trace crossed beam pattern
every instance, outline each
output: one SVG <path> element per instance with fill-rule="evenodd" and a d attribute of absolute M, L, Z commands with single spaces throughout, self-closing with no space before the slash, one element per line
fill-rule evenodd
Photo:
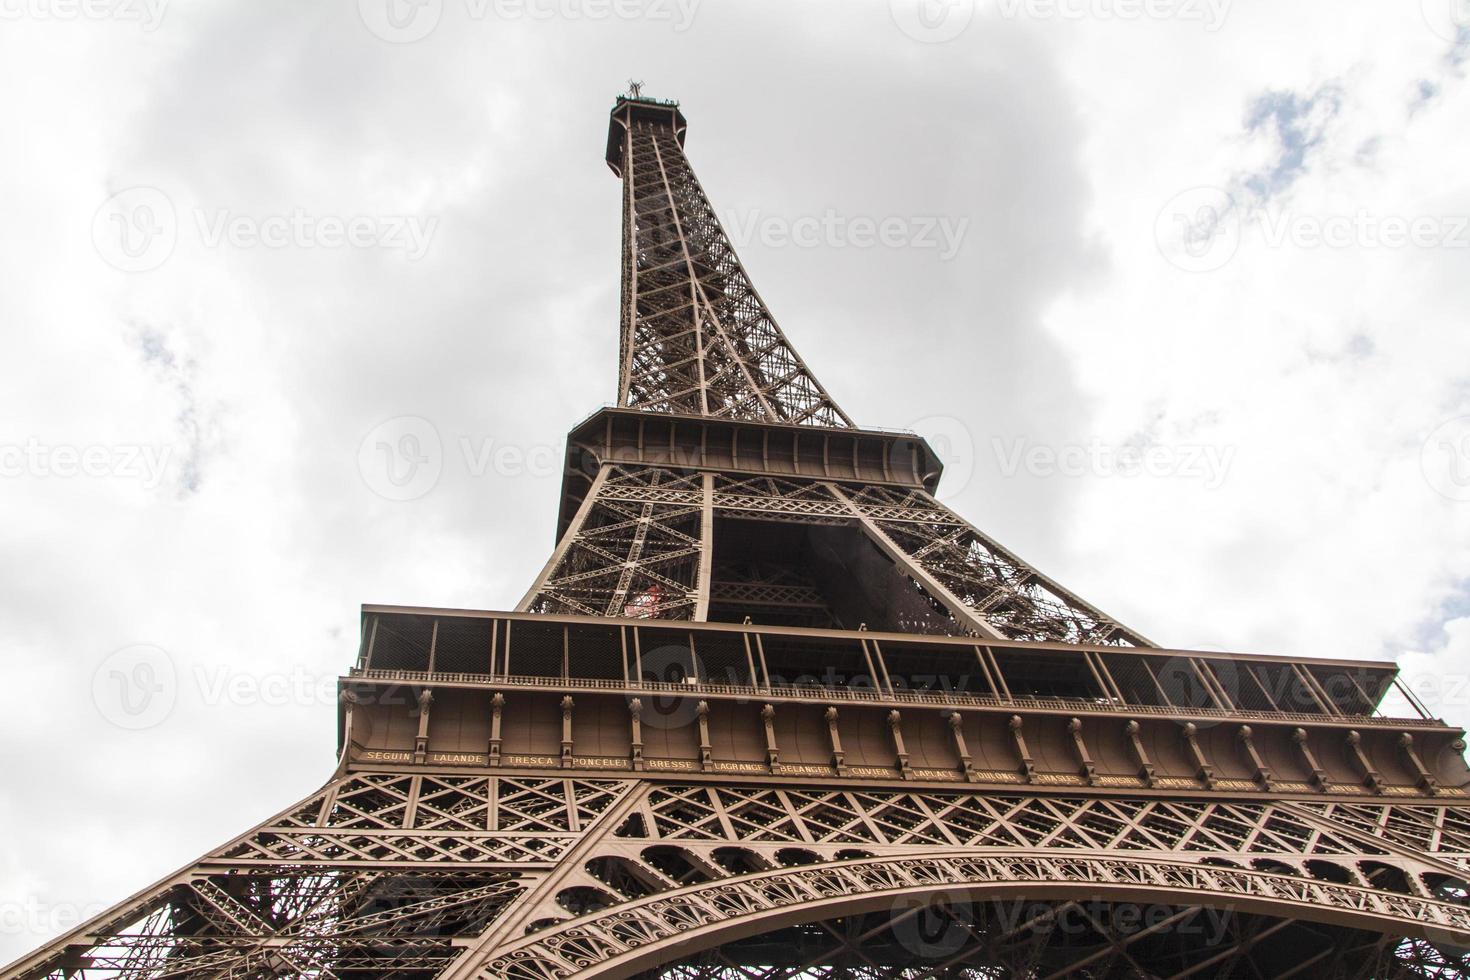
<path fill-rule="evenodd" d="M 1288 804 L 809 789 L 663 784 L 627 796 L 601 829 L 612 837 L 583 852 L 582 870 L 556 880 L 554 905 L 546 902 L 500 931 L 497 954 L 473 975 L 481 979 L 556 980 L 575 975 L 625 976 L 643 960 L 664 963 L 645 977 L 792 977 L 1045 976 L 1080 970 L 1093 975 L 1217 975 L 1227 962 L 1249 963 L 1264 977 L 1310 969 L 1313 976 L 1373 958 L 1377 976 L 1459 976 L 1464 966 L 1453 940 L 1470 922 L 1454 867 L 1470 844 L 1464 817 L 1444 807 L 1360 805 L 1354 829 L 1340 830 L 1324 815 Z M 1375 842 L 1367 830 L 1390 823 L 1412 828 L 1401 841 Z M 703 942 L 750 918 L 770 923 L 761 931 L 742 924 L 736 942 Z M 1392 929 L 1392 920 L 1434 925 L 1414 939 Z M 1008 932 L 985 920 L 988 909 L 1010 910 Z M 1057 888 L 1071 889 L 1070 901 L 1030 897 Z M 853 914 L 834 917 L 820 912 L 845 904 Z M 1187 926 L 1210 919 L 1212 936 Z M 1118 915 L 1117 895 L 1131 907 Z"/>
<path fill-rule="evenodd" d="M 1220 975 L 1228 967 L 1245 976 L 1462 976 L 1470 919 L 1463 874 L 1470 856 L 1470 823 L 1462 808 L 1431 804 L 1198 800 L 716 785 L 568 776 L 437 774 L 378 771 L 339 776 L 316 794 L 81 928 L 7 975 L 54 980 L 188 978 L 362 977 L 557 980 L 574 976 L 696 978 Z"/>
<path fill-rule="evenodd" d="M 1154 645 L 1045 576 L 947 508 L 925 490 L 865 486 L 848 500 L 871 526 L 874 538 L 890 540 L 897 558 L 917 566 L 934 584 L 930 587 L 959 601 L 962 610 L 949 601 L 950 611 L 963 626 L 978 620 L 979 631 L 1010 639 L 1137 646 Z M 840 498 L 849 496 L 833 484 L 832 492 Z"/>
<path fill-rule="evenodd" d="M 730 612 L 776 624 L 802 625 L 813 624 L 821 628 L 838 626 L 823 595 L 807 578 L 795 570 L 778 566 L 764 567 L 758 564 L 728 563 L 715 567 L 711 590 L 711 604 Z"/>
<path fill-rule="evenodd" d="M 607 467 L 600 473 L 586 502 L 521 608 L 532 612 L 667 619 L 699 619 L 701 559 L 708 553 L 703 538 L 705 511 L 701 476 L 648 467 Z"/>
<path fill-rule="evenodd" d="M 550 867 L 632 785 L 626 782 L 553 778 L 425 779 L 416 775 L 372 774 L 338 779 L 318 793 L 100 917 L 6 976 L 68 980 L 157 980 L 163 978 L 377 977 L 422 980 L 437 976 L 461 954 L 463 943 L 480 935 L 538 879 L 527 870 Z"/>
<path fill-rule="evenodd" d="M 605 464 L 554 554 L 520 609 L 553 614 L 614 615 L 667 619 L 704 619 L 710 599 L 710 568 L 722 544 L 711 531 L 715 517 L 782 522 L 795 525 L 854 527 L 901 572 L 906 593 L 921 595 L 946 632 L 1018 640 L 1138 646 L 1153 645 L 1036 570 L 920 489 L 846 484 L 806 479 L 696 473 L 651 466 Z"/>
<path fill-rule="evenodd" d="M 85 946 L 69 947 L 39 971 L 17 974 L 53 978 L 116 978 L 122 980 L 174 977 L 366 977 L 425 978 L 435 976 L 457 955 L 454 937 L 478 935 L 524 889 L 516 873 L 473 869 L 403 872 L 298 865 L 211 873 L 199 871 L 136 904 L 94 932 Z"/>
<path fill-rule="evenodd" d="M 624 188 L 622 354 L 618 400 L 622 406 L 674 413 L 824 426 L 853 425 L 790 345 L 751 283 L 684 154 L 673 113 L 626 113 L 621 166 Z"/>

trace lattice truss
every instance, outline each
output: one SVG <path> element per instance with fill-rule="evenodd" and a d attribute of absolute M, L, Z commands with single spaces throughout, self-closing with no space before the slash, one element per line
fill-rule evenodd
<path fill-rule="evenodd" d="M 724 562 L 714 568 L 711 589 L 711 606 L 720 608 L 729 613 L 748 616 L 763 623 L 837 628 L 839 624 L 833 619 L 826 599 L 811 580 L 794 569 L 758 563 L 738 562 Z"/>
<path fill-rule="evenodd" d="M 1401 852 L 1433 854 L 1437 861 L 1460 864 L 1470 852 L 1470 808 L 1461 807 L 1323 802 L 1236 802 L 1067 796 L 1047 797 L 855 790 L 835 791 L 780 788 L 664 785 L 651 788 L 617 831 L 617 837 L 671 841 L 710 841 L 792 845 L 985 847 L 1279 856 L 1292 860 L 1331 855 L 1388 855 Z M 1347 868 L 1344 880 L 1366 881 Z"/>
<path fill-rule="evenodd" d="M 522 607 L 540 613 L 675 619 L 693 619 L 698 600 L 698 568 L 702 551 L 701 528 L 703 509 L 700 477 L 652 467 L 610 467 L 600 483 L 595 486 L 588 510 L 568 533 L 569 537 L 531 600 Z"/>
<path fill-rule="evenodd" d="M 81 980 L 139 980 L 170 977 L 208 978 L 350 977 L 434 978 L 460 954 L 463 942 L 482 934 L 561 855 L 628 789 L 628 782 L 591 780 L 361 775 L 345 778 L 201 860 L 197 865 L 107 913 L 36 957 L 18 976 Z"/>
<path fill-rule="evenodd" d="M 664 785 L 627 798 L 611 819 L 612 838 L 589 852 L 577 871 L 558 880 L 552 915 L 507 922 L 479 979 L 554 980 L 615 966 L 620 976 L 634 957 L 660 964 L 639 976 L 674 978 L 1168 976 L 1463 976 L 1466 964 L 1458 947 L 1470 925 L 1464 882 L 1454 874 L 1470 847 L 1470 821 L 1462 807 L 1330 803 L 1312 807 L 1287 803 Z M 821 906 L 853 899 L 841 916 L 819 914 Z M 1067 899 L 1046 894 L 1060 886 L 1071 891 Z M 742 939 L 717 941 L 733 929 Z M 738 924 L 755 918 L 769 928 Z"/>
<path fill-rule="evenodd" d="M 838 526 L 850 523 L 854 511 L 834 494 L 828 485 L 816 481 L 766 476 L 749 476 L 721 473 L 714 476 L 714 504 L 724 514 L 731 517 L 774 521 L 786 520 L 794 523 Z"/>
<path fill-rule="evenodd" d="M 13 974 L 25 978 L 473 977 L 554 980 L 625 966 L 636 953 L 655 977 L 862 977 L 1122 975 L 1260 975 L 1463 976 L 1465 964 L 1453 943 L 1470 934 L 1463 871 L 1470 848 L 1467 808 L 1424 804 L 1242 802 L 675 784 L 616 779 L 386 773 L 351 774 L 42 951 Z M 1059 885 L 1074 886 L 1065 898 L 1046 893 Z"/>
<path fill-rule="evenodd" d="M 803 479 L 712 474 L 711 515 L 803 524 L 860 526 L 927 598 L 931 610 L 951 624 L 950 632 L 990 635 L 1007 639 L 1140 646 L 1151 644 L 1037 571 L 923 491 L 873 485 L 849 486 Z M 583 504 L 584 514 L 569 528 L 562 548 L 521 607 L 536 612 L 696 619 L 700 594 L 701 520 L 705 499 L 700 475 L 658 467 L 610 464 Z M 716 538 L 714 560 L 718 562 L 720 543 Z"/>
<path fill-rule="evenodd" d="M 867 486 L 851 496 L 852 501 L 907 558 L 918 565 L 1001 636 L 1008 639 L 1138 646 L 1152 645 L 1045 576 L 948 509 L 923 490 Z"/>
<path fill-rule="evenodd" d="M 836 427 L 852 425 L 792 348 L 749 280 L 669 125 L 644 119 L 624 136 L 624 282 L 620 404 L 627 406 L 668 412 Z"/>

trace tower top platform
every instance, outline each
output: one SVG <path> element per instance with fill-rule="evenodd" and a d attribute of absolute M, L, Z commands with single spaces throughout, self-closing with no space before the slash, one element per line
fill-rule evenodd
<path fill-rule="evenodd" d="M 610 114 L 606 151 L 606 161 L 614 173 L 621 177 L 624 148 L 624 135 L 636 122 L 645 120 L 666 125 L 672 129 L 680 146 L 684 143 L 687 121 L 680 110 L 678 101 L 662 100 L 640 96 L 619 95 Z"/>

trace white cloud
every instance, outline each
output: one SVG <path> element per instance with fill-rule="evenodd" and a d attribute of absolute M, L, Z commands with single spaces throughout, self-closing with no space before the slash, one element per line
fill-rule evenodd
<path fill-rule="evenodd" d="M 1403 681 L 1420 703 L 1435 717 L 1462 718 L 1470 711 L 1470 617 L 1462 616 L 1445 622 L 1437 634 L 1428 638 L 1431 642 L 1426 650 L 1406 653 L 1400 660 Z"/>

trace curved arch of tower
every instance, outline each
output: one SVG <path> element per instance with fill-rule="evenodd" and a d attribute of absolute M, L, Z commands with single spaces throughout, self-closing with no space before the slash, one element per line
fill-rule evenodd
<path fill-rule="evenodd" d="M 10 966 L 5 977 L 76 979 L 375 977 L 472 980 L 1010 977 L 1461 977 L 1470 941 L 1470 810 L 1464 732 L 1428 715 L 1385 662 L 1164 649 L 1087 603 L 934 499 L 941 462 L 921 437 L 856 426 L 802 360 L 753 287 L 684 153 L 686 121 L 676 103 L 620 96 L 611 113 L 606 160 L 623 185 L 621 334 L 617 407 L 596 412 L 569 433 L 556 546 L 514 612 L 364 606 L 359 658 L 340 682 L 338 768 L 320 791 Z"/>

